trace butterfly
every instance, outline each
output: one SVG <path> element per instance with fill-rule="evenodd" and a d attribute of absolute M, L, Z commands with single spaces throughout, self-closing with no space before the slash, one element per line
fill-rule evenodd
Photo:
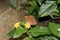
<path fill-rule="evenodd" d="M 29 24 L 32 25 L 36 25 L 37 23 L 35 18 L 31 15 L 29 16 L 25 16 L 26 23 L 27 22 L 31 23 Z"/>

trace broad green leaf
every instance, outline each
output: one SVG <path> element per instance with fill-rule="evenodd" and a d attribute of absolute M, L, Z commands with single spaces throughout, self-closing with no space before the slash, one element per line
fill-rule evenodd
<path fill-rule="evenodd" d="M 49 29 L 46 27 L 45 27 L 39 26 L 41 27 L 37 27 L 31 28 L 29 33 L 33 36 L 36 37 L 40 35 L 46 35 L 47 33 L 47 35 L 51 34 Z"/>
<path fill-rule="evenodd" d="M 51 31 L 53 34 L 54 35 L 58 37 L 60 37 L 60 32 L 59 28 L 60 30 L 60 25 L 58 24 L 57 24 L 50 22 L 49 25 L 49 27 Z"/>
<path fill-rule="evenodd" d="M 14 29 L 10 31 L 7 35 L 11 37 L 13 37 L 15 33 L 16 29 L 14 27 Z"/>
<path fill-rule="evenodd" d="M 40 6 L 44 0 L 37 0 L 37 1 L 39 4 Z"/>
<path fill-rule="evenodd" d="M 59 12 L 57 10 L 57 6 L 55 1 L 46 1 L 45 4 L 44 2 L 40 8 L 39 13 L 38 11 L 39 17 L 49 16 L 47 15 L 49 15 L 53 12 Z"/>
<path fill-rule="evenodd" d="M 46 37 L 41 37 L 40 40 L 58 40 L 56 37 L 52 36 L 44 36 Z"/>
<path fill-rule="evenodd" d="M 27 37 L 22 40 L 33 40 L 31 38 Z"/>
<path fill-rule="evenodd" d="M 11 7 L 16 8 L 17 5 L 16 0 L 10 0 L 10 3 Z"/>
<path fill-rule="evenodd" d="M 17 28 L 15 33 L 13 37 L 13 38 L 17 38 L 21 36 L 28 31 L 22 27 L 18 27 L 20 28 Z"/>

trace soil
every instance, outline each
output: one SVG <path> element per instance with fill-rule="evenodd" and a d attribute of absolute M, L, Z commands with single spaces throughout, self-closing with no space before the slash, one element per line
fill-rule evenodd
<path fill-rule="evenodd" d="M 11 8 L 9 5 L 9 0 L 0 0 L 0 40 L 9 40 L 9 36 L 7 36 L 7 34 L 12 28 L 13 30 L 13 25 L 15 22 L 22 21 L 23 20 L 25 15 L 25 11 L 21 11 L 23 10 L 20 11 L 21 6 L 20 4 L 24 3 L 25 0 L 19 0 L 21 1 L 17 0 L 17 4 L 18 4 L 16 9 Z"/>
<path fill-rule="evenodd" d="M 0 40 L 23 40 L 21 39 L 27 36 L 26 34 L 23 34 L 23 36 L 19 38 L 15 39 L 11 38 L 10 39 L 8 35 L 7 37 L 7 33 L 12 29 L 13 29 L 13 24 L 15 23 L 23 20 L 25 15 L 26 15 L 26 11 L 28 10 L 21 10 L 22 6 L 20 5 L 22 4 L 27 0 L 17 0 L 17 4 L 18 4 L 16 9 L 11 8 L 9 5 L 9 0 L 0 0 Z M 52 20 L 50 20 L 51 18 L 50 17 L 46 18 L 46 16 L 43 21 L 43 18 L 39 19 L 40 23 L 39 21 L 39 25 L 48 26 L 48 22 Z M 60 24 L 60 20 L 55 20 L 55 22 Z"/>

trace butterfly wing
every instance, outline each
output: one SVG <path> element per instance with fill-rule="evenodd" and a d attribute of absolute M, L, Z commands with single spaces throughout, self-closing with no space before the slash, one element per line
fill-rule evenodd
<path fill-rule="evenodd" d="M 31 26 L 32 25 L 36 25 L 37 23 L 34 17 L 30 15 L 31 16 L 25 16 L 26 22 L 29 22 Z"/>

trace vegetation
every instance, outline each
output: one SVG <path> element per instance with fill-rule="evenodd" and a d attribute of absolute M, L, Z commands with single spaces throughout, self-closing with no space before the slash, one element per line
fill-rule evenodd
<path fill-rule="evenodd" d="M 14 25 L 14 29 L 8 33 L 9 36 L 13 38 L 18 38 L 22 36 L 22 35 L 26 33 L 28 36 L 22 39 L 25 40 L 59 40 L 60 36 L 60 24 L 58 24 L 54 22 L 50 22 L 48 23 L 48 27 L 41 26 L 37 25 L 39 23 L 35 20 L 38 20 L 35 18 L 41 18 L 42 17 L 49 16 L 53 19 L 58 19 L 58 18 L 60 15 L 59 16 L 60 11 L 59 13 L 60 9 L 60 5 L 59 7 L 60 1 L 60 0 L 27 0 L 26 4 L 23 5 L 29 7 L 29 9 L 27 13 L 28 15 L 24 17 L 25 19 L 23 21 L 15 23 Z M 11 3 L 10 5 L 15 8 L 16 8 L 16 4 L 17 6 L 16 1 L 17 0 L 11 0 L 10 4 Z M 43 20 L 44 20 L 44 19 L 43 18 Z"/>

